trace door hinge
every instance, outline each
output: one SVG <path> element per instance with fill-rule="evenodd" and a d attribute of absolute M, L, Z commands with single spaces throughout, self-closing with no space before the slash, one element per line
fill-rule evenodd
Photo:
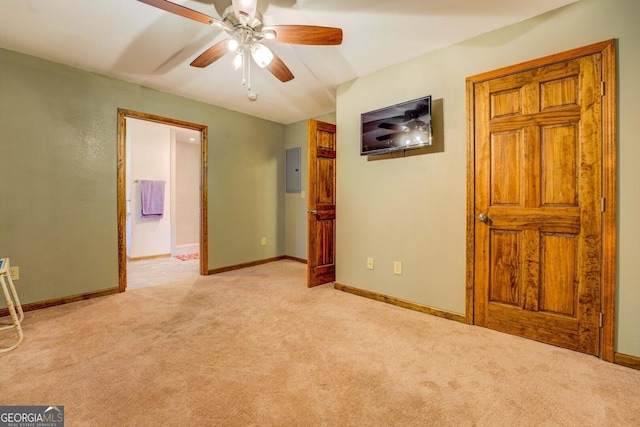
<path fill-rule="evenodd" d="M 599 314 L 599 327 L 602 328 L 603 326 L 603 314 L 601 311 Z"/>
<path fill-rule="evenodd" d="M 601 199 L 601 212 L 604 213 L 606 208 L 606 200 L 603 196 Z"/>
<path fill-rule="evenodd" d="M 605 82 L 603 81 L 601 81 L 601 96 L 605 96 Z"/>

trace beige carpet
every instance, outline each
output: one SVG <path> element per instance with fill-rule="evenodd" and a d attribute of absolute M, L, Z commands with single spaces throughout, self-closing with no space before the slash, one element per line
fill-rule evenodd
<path fill-rule="evenodd" d="M 291 261 L 281 261 L 261 266 L 159 286 L 132 290 L 120 294 L 27 313 L 24 323 L 25 341 L 18 349 L 0 356 L 0 397 L 2 405 L 65 405 L 66 426 L 535 426 L 640 426 L 640 372 L 608 363 L 589 356 L 480 328 L 449 321 L 337 291 L 329 284 L 310 290 L 305 287 L 305 266 Z"/>

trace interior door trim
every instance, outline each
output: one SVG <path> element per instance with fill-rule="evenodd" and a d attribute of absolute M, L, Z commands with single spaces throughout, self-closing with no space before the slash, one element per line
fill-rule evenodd
<path fill-rule="evenodd" d="M 127 284 L 126 253 L 126 118 L 132 118 L 199 131 L 201 135 L 200 195 L 200 252 L 199 271 L 200 275 L 209 275 L 208 268 L 208 138 L 208 126 L 120 108 L 119 108 L 117 114 L 117 222 L 118 246 L 119 292 L 125 291 Z"/>
<path fill-rule="evenodd" d="M 603 186 L 602 251 L 601 301 L 602 325 L 600 336 L 600 359 L 614 363 L 615 349 L 615 310 L 616 274 L 617 194 L 616 190 L 617 180 L 617 128 L 616 42 L 614 38 L 605 41 L 545 57 L 469 77 L 466 80 L 467 118 L 467 194 L 466 271 L 466 302 L 465 317 L 468 324 L 474 324 L 474 266 L 475 248 L 474 244 L 475 210 L 475 144 L 474 89 L 476 84 L 489 80 L 559 62 L 563 62 L 590 55 L 600 54 L 602 59 L 602 108 L 603 140 L 602 151 L 603 159 L 602 182 Z"/>

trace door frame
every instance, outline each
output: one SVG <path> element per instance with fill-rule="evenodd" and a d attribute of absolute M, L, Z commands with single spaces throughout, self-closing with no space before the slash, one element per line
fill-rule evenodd
<path fill-rule="evenodd" d="M 602 59 L 602 175 L 603 203 L 601 244 L 602 248 L 601 305 L 602 318 L 600 336 L 600 358 L 609 362 L 614 362 L 615 323 L 616 263 L 617 263 L 616 244 L 617 226 L 616 222 L 617 200 L 616 184 L 617 180 L 617 132 L 616 42 L 614 38 L 602 42 L 472 76 L 466 79 L 467 120 L 467 195 L 466 254 L 466 303 L 465 316 L 467 324 L 474 324 L 474 298 L 475 276 L 474 266 L 475 248 L 474 238 L 475 230 L 475 145 L 474 89 L 476 84 L 504 76 L 599 53 Z"/>
<path fill-rule="evenodd" d="M 126 119 L 131 118 L 153 122 L 165 125 L 176 126 L 201 132 L 200 175 L 200 206 L 199 271 L 200 275 L 209 275 L 208 268 L 208 209 L 208 126 L 125 109 L 118 108 L 117 113 L 117 222 L 118 246 L 119 292 L 124 292 L 127 286 L 126 217 Z"/>

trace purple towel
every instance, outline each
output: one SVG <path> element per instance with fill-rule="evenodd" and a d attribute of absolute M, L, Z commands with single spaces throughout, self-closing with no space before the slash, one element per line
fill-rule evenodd
<path fill-rule="evenodd" d="M 163 219 L 165 181 L 140 180 L 141 196 L 141 219 Z"/>

